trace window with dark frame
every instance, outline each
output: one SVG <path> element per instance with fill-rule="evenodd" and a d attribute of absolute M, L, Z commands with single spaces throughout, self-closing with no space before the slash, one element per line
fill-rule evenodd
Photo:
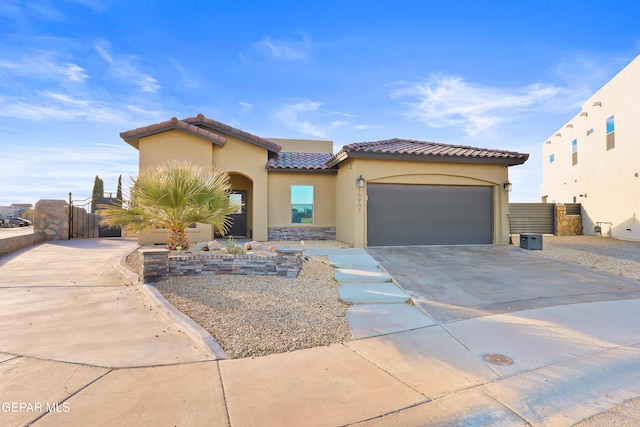
<path fill-rule="evenodd" d="M 314 187 L 309 185 L 291 185 L 291 224 L 313 224 L 314 220 L 313 214 L 314 208 Z"/>
<path fill-rule="evenodd" d="M 615 129 L 614 116 L 610 116 L 606 121 L 606 149 L 609 150 L 615 148 Z"/>

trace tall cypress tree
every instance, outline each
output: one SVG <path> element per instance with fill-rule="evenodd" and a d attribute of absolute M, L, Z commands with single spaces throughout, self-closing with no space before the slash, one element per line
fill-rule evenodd
<path fill-rule="evenodd" d="M 122 201 L 122 175 L 119 175 L 117 187 L 117 193 L 116 198 L 120 201 Z"/>
<path fill-rule="evenodd" d="M 104 185 L 103 180 L 96 175 L 93 189 L 92 194 L 91 209 L 91 213 L 95 213 L 97 205 L 99 203 L 99 199 L 104 196 Z"/>

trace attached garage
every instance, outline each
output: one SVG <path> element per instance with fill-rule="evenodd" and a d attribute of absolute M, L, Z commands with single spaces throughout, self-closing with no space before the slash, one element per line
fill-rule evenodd
<path fill-rule="evenodd" d="M 508 151 L 394 138 L 389 140 L 356 143 L 344 146 L 327 164 L 328 168 L 338 166 L 336 204 L 336 239 L 357 246 L 452 245 L 477 244 L 506 244 L 510 241 L 508 224 L 510 184 L 507 173 L 511 166 L 523 164 L 528 158 L 527 154 Z"/>
<path fill-rule="evenodd" d="M 494 215 L 493 210 L 493 186 L 385 184 L 369 183 L 367 190 L 367 241 L 369 246 L 491 244 L 493 240 Z"/>

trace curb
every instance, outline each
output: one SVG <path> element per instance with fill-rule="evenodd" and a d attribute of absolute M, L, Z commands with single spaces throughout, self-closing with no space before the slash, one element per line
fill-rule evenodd
<path fill-rule="evenodd" d="M 178 310 L 169 303 L 152 284 L 138 284 L 137 287 L 140 292 L 147 300 L 152 305 L 162 314 L 182 330 L 194 341 L 208 348 L 215 357 L 216 360 L 227 359 L 227 355 L 217 341 L 203 328 L 183 313 Z"/>
<path fill-rule="evenodd" d="M 120 274 L 134 285 L 151 306 L 155 307 L 157 311 L 163 315 L 171 322 L 181 329 L 187 336 L 197 343 L 209 349 L 216 360 L 227 359 L 228 357 L 222 348 L 212 335 L 190 318 L 170 304 L 152 284 L 142 283 L 140 276 L 127 268 L 125 262 L 126 258 L 141 246 L 137 246 L 125 254 L 120 258 L 117 266 Z"/>

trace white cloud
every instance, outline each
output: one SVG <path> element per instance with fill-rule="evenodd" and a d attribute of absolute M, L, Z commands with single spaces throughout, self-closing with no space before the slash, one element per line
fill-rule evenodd
<path fill-rule="evenodd" d="M 30 16 L 39 19 L 43 19 L 53 21 L 63 21 L 66 16 L 57 10 L 46 0 L 30 0 L 26 1 L 14 0 L 3 0 L 0 4 L 0 16 L 3 16 L 13 20 L 22 26 L 26 25 Z"/>
<path fill-rule="evenodd" d="M 137 151 L 133 149 L 123 142 L 119 143 L 107 144 L 94 141 L 95 137 L 90 131 L 84 133 L 75 128 L 68 134 L 87 136 L 84 140 L 68 142 L 73 139 L 56 136 L 54 142 L 43 140 L 40 134 L 23 135 L 23 138 L 31 139 L 28 150 L 18 150 L 12 153 L 11 159 L 1 171 L 0 176 L 7 189 L 0 196 L 0 205 L 23 201 L 34 204 L 41 199 L 58 199 L 67 200 L 70 190 L 77 201 L 90 195 L 95 175 L 99 174 L 105 182 L 105 191 L 116 191 L 118 175 L 122 174 L 125 191 L 128 187 L 127 182 L 130 176 L 137 174 Z M 39 152 L 37 156 L 32 155 L 34 151 Z"/>
<path fill-rule="evenodd" d="M 79 98 L 67 94 L 49 91 L 39 91 L 28 97 L 8 96 L 0 96 L 0 116 L 17 118 L 40 122 L 52 120 L 59 120 L 67 122 L 75 121 L 114 124 L 119 124 L 123 126 L 130 126 L 132 122 L 155 120 L 162 116 L 160 112 L 138 105 L 113 105 L 106 101 L 95 100 L 90 98 Z"/>
<path fill-rule="evenodd" d="M 46 91 L 41 93 L 41 95 L 59 102 L 66 104 L 85 107 L 85 106 L 89 105 L 89 102 L 85 100 L 81 100 L 75 99 L 68 95 L 52 92 Z"/>
<path fill-rule="evenodd" d="M 80 4 L 93 10 L 97 12 L 101 12 L 105 10 L 106 10 L 107 6 L 103 1 L 99 0 L 70 0 L 76 3 Z"/>
<path fill-rule="evenodd" d="M 410 99 L 406 104 L 409 108 L 407 115 L 418 119 L 428 126 L 436 128 L 444 127 L 461 126 L 468 135 L 473 136 L 493 128 L 502 123 L 511 120 L 519 113 L 535 108 L 559 95 L 563 90 L 555 85 L 536 84 L 514 89 L 502 88 L 469 83 L 459 76 L 451 76 L 431 75 L 425 82 L 413 83 L 399 83 L 400 88 L 391 93 L 392 99 Z"/>
<path fill-rule="evenodd" d="M 37 77 L 41 79 L 53 79 L 61 81 L 68 81 L 80 83 L 84 82 L 89 76 L 85 69 L 75 63 L 61 60 L 60 55 L 54 52 L 46 51 L 33 51 L 31 54 L 14 59 L 0 59 L 0 69 L 10 70 L 18 73 L 22 76 L 28 75 Z"/>
<path fill-rule="evenodd" d="M 157 79 L 139 69 L 136 65 L 138 58 L 134 55 L 130 55 L 118 54 L 114 55 L 101 45 L 97 45 L 96 50 L 100 55 L 109 65 L 107 73 L 119 81 L 129 83 L 139 87 L 143 92 L 152 93 L 156 93 L 161 87 L 158 83 Z"/>
<path fill-rule="evenodd" d="M 265 35 L 262 40 L 254 44 L 254 47 L 264 55 L 280 61 L 304 61 L 309 58 L 310 44 L 306 36 L 303 36 L 302 41 L 286 41 L 282 40 L 276 41 Z"/>
<path fill-rule="evenodd" d="M 250 111 L 254 108 L 254 105 L 252 104 L 240 101 L 240 102 L 237 103 L 240 105 L 240 109 L 239 114 L 244 114 Z"/>
<path fill-rule="evenodd" d="M 276 112 L 275 117 L 285 125 L 302 133 L 316 137 L 325 137 L 332 131 L 337 128 L 346 126 L 350 123 L 346 120 L 334 120 L 335 116 L 345 117 L 349 115 L 328 110 L 322 108 L 323 103 L 304 99 L 299 99 L 290 104 L 283 106 L 280 110 Z"/>
<path fill-rule="evenodd" d="M 181 63 L 171 57 L 169 60 L 173 67 L 178 73 L 180 77 L 178 83 L 182 86 L 188 89 L 193 89 L 198 88 L 204 85 L 194 76 L 192 72 L 188 71 Z"/>

